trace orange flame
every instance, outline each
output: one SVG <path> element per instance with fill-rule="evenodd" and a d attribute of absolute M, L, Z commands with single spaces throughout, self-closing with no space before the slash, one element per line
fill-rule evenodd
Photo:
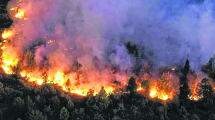
<path fill-rule="evenodd" d="M 12 67 L 16 66 L 18 62 L 18 59 L 14 59 L 9 57 L 4 57 L 4 56 L 3 54 L 2 63 L 2 68 L 4 69 L 5 73 L 9 74 L 13 74 L 14 73 Z"/>
<path fill-rule="evenodd" d="M 24 11 L 19 9 L 17 13 L 15 14 L 15 18 L 22 19 L 24 17 L 25 13 Z"/>
<path fill-rule="evenodd" d="M 10 36 L 11 38 L 12 32 L 8 30 L 5 30 L 2 34 L 2 38 L 4 39 L 8 39 Z"/>
<path fill-rule="evenodd" d="M 157 90 L 153 89 L 151 91 L 150 89 L 150 94 L 149 94 L 151 98 L 155 98 L 157 95 Z"/>

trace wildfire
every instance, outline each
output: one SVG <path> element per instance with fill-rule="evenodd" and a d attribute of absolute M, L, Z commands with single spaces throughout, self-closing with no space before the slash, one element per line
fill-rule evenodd
<path fill-rule="evenodd" d="M 8 57 L 4 57 L 4 54 L 3 56 L 2 63 L 2 67 L 5 72 L 5 73 L 9 74 L 13 74 L 14 72 L 12 68 L 13 67 L 17 65 L 18 61 L 18 59 L 15 59 L 15 60 L 12 58 Z"/>
<path fill-rule="evenodd" d="M 157 91 L 156 90 L 152 90 L 151 92 L 150 90 L 150 96 L 151 98 L 155 98 L 157 95 Z"/>
<path fill-rule="evenodd" d="M 190 87 L 191 89 L 191 94 L 187 97 L 191 100 L 193 100 L 197 101 L 202 98 L 202 97 L 198 95 L 196 89 L 197 91 L 197 87 L 196 86 L 198 85 L 194 85 Z"/>
<path fill-rule="evenodd" d="M 83 96 L 87 96 L 88 90 L 74 90 L 70 91 L 70 93 L 75 94 L 77 94 Z"/>
<path fill-rule="evenodd" d="M 38 85 L 42 85 L 43 84 L 43 80 L 41 79 L 33 78 L 29 78 L 29 82 L 34 82 Z"/>
<path fill-rule="evenodd" d="M 19 9 L 17 13 L 15 14 L 15 18 L 22 19 L 24 17 L 25 13 L 24 11 Z"/>
<path fill-rule="evenodd" d="M 59 84 L 57 85 L 62 86 L 65 82 L 64 74 L 65 73 L 61 72 L 58 71 L 55 75 L 54 85 L 55 84 Z"/>
<path fill-rule="evenodd" d="M 144 88 L 141 87 L 137 88 L 137 91 L 142 91 L 143 89 Z"/>
<path fill-rule="evenodd" d="M 158 97 L 160 99 L 165 101 L 165 100 L 169 99 L 169 96 L 166 94 L 162 92 Z"/>
<path fill-rule="evenodd" d="M 106 88 L 105 89 L 106 93 L 109 94 L 113 93 L 114 89 L 113 87 L 108 87 Z"/>
<path fill-rule="evenodd" d="M 12 32 L 8 30 L 5 30 L 2 34 L 2 38 L 4 39 L 8 39 L 12 34 Z"/>
<path fill-rule="evenodd" d="M 107 79 L 111 79 L 111 76 L 115 76 L 111 74 L 111 75 L 104 73 L 100 73 L 100 70 L 97 74 L 92 72 L 86 68 L 85 73 L 88 73 L 89 76 L 83 77 L 82 71 L 79 73 L 78 67 L 74 70 L 66 67 L 66 69 L 55 68 L 56 66 L 53 65 L 55 69 L 52 70 L 52 67 L 48 67 L 45 71 L 42 67 L 42 71 L 40 67 L 35 67 L 36 70 L 29 70 L 24 67 L 28 67 L 25 62 L 23 67 L 19 73 L 21 77 L 26 78 L 29 82 L 40 86 L 47 83 L 55 84 L 62 88 L 63 91 L 73 94 L 77 94 L 81 96 L 87 96 L 90 89 L 94 90 L 93 96 L 98 95 L 100 86 L 105 86 L 104 89 L 109 96 L 115 89 L 114 84 L 106 83 Z M 138 87 L 136 91 L 146 94 L 151 98 L 156 98 L 165 101 L 173 99 L 176 94 L 175 87 L 170 84 L 172 81 L 170 80 L 176 80 L 171 78 L 171 75 L 165 74 L 164 77 L 166 79 L 157 79 L 152 81 L 151 85 L 145 84 L 147 87 L 141 86 L 141 82 L 138 83 Z M 13 69 L 18 66 L 17 65 L 19 61 L 27 62 L 21 58 L 22 54 L 15 53 L 19 50 L 17 50 L 11 45 L 7 45 L 7 43 L 13 34 L 14 36 L 17 26 L 13 28 L 15 29 L 5 30 L 2 34 L 2 38 L 5 40 L 1 44 L 1 49 L 3 52 L 2 57 L 1 55 L 2 61 L 1 66 L 6 74 L 13 74 L 17 72 Z M 9 9 L 15 13 L 14 17 L 18 19 L 28 20 L 26 17 L 26 9 L 15 7 Z M 190 99 L 195 100 L 199 100 L 201 97 L 196 94 L 195 88 L 192 89 L 192 95 L 189 96 Z M 46 44 L 50 44 L 56 42 L 55 38 L 48 39 L 47 35 L 45 35 L 44 39 L 47 40 Z M 121 81 L 120 83 L 121 87 L 125 87 L 125 79 L 120 79 Z M 68 48 L 62 48 L 67 51 L 70 49 L 71 51 L 73 48 L 72 46 L 68 46 Z M 173 67 L 168 70 L 172 72 L 178 69 Z M 96 85 L 102 78 L 106 82 L 100 82 L 102 84 Z M 148 74 L 144 76 L 144 79 L 150 79 Z M 88 85 L 83 86 L 79 84 L 80 81 Z M 58 67 L 65 66 L 65 65 L 62 61 Z M 57 29 L 56 33 L 61 34 L 61 30 Z M 24 20 L 21 26 L 26 25 Z M 55 57 L 55 59 L 61 59 L 61 57 Z M 30 60 L 34 59 L 30 55 Z M 115 72 L 115 70 L 111 70 L 111 72 Z M 46 76 L 42 74 L 45 72 Z M 35 38 L 29 38 L 32 40 Z M 88 83 L 92 81 L 94 83 Z M 66 55 L 62 57 L 67 57 Z M 41 59 L 40 57 L 36 59 Z M 68 72 L 64 72 L 64 70 L 67 71 Z M 127 79 L 126 77 L 122 76 Z M 58 45 L 61 46 L 61 44 Z"/>

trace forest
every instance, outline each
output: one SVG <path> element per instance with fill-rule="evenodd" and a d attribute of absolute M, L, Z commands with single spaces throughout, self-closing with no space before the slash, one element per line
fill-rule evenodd
<path fill-rule="evenodd" d="M 161 98 L 157 97 L 151 98 L 150 86 L 152 85 L 152 80 L 148 77 L 145 78 L 140 75 L 145 74 L 151 76 L 153 73 L 153 63 L 151 63 L 146 67 L 142 67 L 145 66 L 137 63 L 133 70 L 133 75 L 129 77 L 126 84 L 123 88 L 119 87 L 121 83 L 118 81 L 113 81 L 113 84 L 116 85 L 116 89 L 108 93 L 104 86 L 101 86 L 98 93 L 94 95 L 95 91 L 91 89 L 83 96 L 79 94 L 71 93 L 63 91 L 61 87 L 63 87 L 56 84 L 46 83 L 45 84 L 38 82 L 29 83 L 27 78 L 18 73 L 21 71 L 21 63 L 18 62 L 17 66 L 13 67 L 13 73 L 8 75 L 2 67 L 0 70 L 0 120 L 92 120 L 90 119 L 99 120 L 129 120 L 133 119 L 138 120 L 215 120 L 215 96 L 214 92 L 215 76 L 215 66 L 214 68 L 215 58 L 211 57 L 208 61 L 208 63 L 201 66 L 201 71 L 197 71 L 192 68 L 189 60 L 184 61 L 183 66 L 178 66 L 174 68 L 168 67 L 169 66 L 159 68 L 157 75 L 159 78 L 157 82 L 158 86 L 158 90 L 170 91 L 173 89 L 169 87 L 169 82 L 166 74 L 176 75 L 179 79 L 178 87 L 179 89 L 171 99 L 165 96 Z M 9 28 L 13 23 L 8 14 L 6 7 L 9 0 L 0 0 L 0 34 L 5 28 Z M 32 71 L 36 64 L 33 50 L 31 51 L 27 51 L 24 56 L 27 60 L 26 68 Z M 129 54 L 133 55 L 138 63 L 139 58 L 139 54 L 136 46 L 128 42 L 125 46 Z M 191 88 L 189 83 L 190 77 L 197 79 L 199 72 L 203 73 L 206 76 L 198 82 L 195 89 Z M 78 62 L 73 65 L 76 72 L 82 74 L 81 67 L 83 66 Z M 111 67 L 112 74 L 115 75 L 118 71 L 118 67 Z M 99 61 L 98 57 L 94 57 L 93 62 L 98 66 Z M 138 87 L 145 90 L 144 93 L 138 90 Z M 196 97 L 192 97 L 191 94 L 195 91 Z M 68 86 L 72 83 L 66 82 L 66 85 Z M 76 82 L 77 86 L 82 83 Z M 204 0 L 199 0 L 196 2 L 201 2 Z M 149 53 L 152 55 L 155 53 L 151 52 Z M 3 63 L 1 58 L 0 64 Z M 39 42 L 36 46 L 40 46 Z M 146 55 L 144 59 L 148 59 Z M 1 54 L 2 56 L 2 50 L 0 50 Z"/>

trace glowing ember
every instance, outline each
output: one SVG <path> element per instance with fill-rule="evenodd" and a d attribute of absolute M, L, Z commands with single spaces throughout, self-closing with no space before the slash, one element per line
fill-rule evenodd
<path fill-rule="evenodd" d="M 1 49 L 5 49 L 7 47 L 3 46 L 2 45 Z"/>
<path fill-rule="evenodd" d="M 15 67 L 18 62 L 18 59 L 13 60 L 12 58 L 4 57 L 3 56 L 2 64 L 3 62 L 2 68 L 4 69 L 5 73 L 9 74 L 13 74 L 14 73 L 12 68 L 14 65 Z"/>
<path fill-rule="evenodd" d="M 41 79 L 36 80 L 37 82 L 36 81 L 37 85 L 42 85 L 44 81 Z"/>
<path fill-rule="evenodd" d="M 87 96 L 87 94 L 88 90 L 73 90 L 71 91 L 70 92 L 70 93 L 75 94 L 77 94 L 83 96 Z"/>
<path fill-rule="evenodd" d="M 4 68 L 5 73 L 9 74 L 13 74 L 13 72 L 9 67 L 2 65 L 3 70 Z"/>
<path fill-rule="evenodd" d="M 150 92 L 150 96 L 151 98 L 155 98 L 157 95 L 157 91 L 155 90 L 151 90 Z"/>
<path fill-rule="evenodd" d="M 53 42 L 53 40 L 50 40 L 46 43 L 49 44 Z"/>
<path fill-rule="evenodd" d="M 63 75 L 64 77 L 64 73 L 60 72 L 57 72 L 55 76 L 55 79 L 54 84 L 57 84 L 61 86 L 61 84 L 62 86 L 65 81 Z"/>
<path fill-rule="evenodd" d="M 21 18 L 23 18 L 25 13 L 24 12 L 23 10 L 18 10 L 18 13 L 15 14 L 15 18 L 23 19 Z"/>
<path fill-rule="evenodd" d="M 139 91 L 144 90 L 142 89 L 144 88 L 140 87 L 136 89 L 138 90 L 136 91 Z"/>
<path fill-rule="evenodd" d="M 170 98 L 169 97 L 167 94 L 161 93 L 160 97 L 159 95 L 158 98 L 162 100 L 166 100 Z"/>
<path fill-rule="evenodd" d="M 203 97 L 196 95 L 191 95 L 187 97 L 191 100 L 197 101 Z"/>
<path fill-rule="evenodd" d="M 190 100 L 194 100 L 197 101 L 203 97 L 201 96 L 199 96 L 197 91 L 198 87 L 198 82 L 196 82 L 200 80 L 196 80 L 195 83 L 191 84 L 190 84 L 189 88 L 190 86 L 191 93 L 192 94 L 188 95 L 188 97 Z"/>
<path fill-rule="evenodd" d="M 12 34 L 12 32 L 8 30 L 5 30 L 2 34 L 2 38 L 4 39 L 8 39 Z"/>
<path fill-rule="evenodd" d="M 14 8 L 10 8 L 11 11 L 14 11 L 16 9 Z"/>
<path fill-rule="evenodd" d="M 26 77 L 26 71 L 22 71 L 21 73 L 20 71 L 20 75 L 23 77 Z"/>
<path fill-rule="evenodd" d="M 109 87 L 107 88 L 105 88 L 106 93 L 109 94 L 113 93 L 114 89 L 115 88 Z"/>

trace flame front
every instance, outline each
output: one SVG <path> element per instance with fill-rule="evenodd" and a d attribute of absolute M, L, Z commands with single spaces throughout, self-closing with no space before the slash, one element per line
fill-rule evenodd
<path fill-rule="evenodd" d="M 8 30 L 5 30 L 2 34 L 2 38 L 4 39 L 8 39 L 10 36 L 11 38 L 12 32 Z"/>
<path fill-rule="evenodd" d="M 15 18 L 22 19 L 24 17 L 25 13 L 24 11 L 19 9 L 17 13 L 15 14 Z"/>
<path fill-rule="evenodd" d="M 150 91 L 150 96 L 151 98 L 155 98 L 157 95 L 157 91 L 154 89 Z"/>
<path fill-rule="evenodd" d="M 10 10 L 12 18 L 16 21 L 14 26 L 12 26 L 10 30 L 6 30 L 2 33 L 2 37 L 4 40 L 1 44 L 2 55 L 1 56 L 1 66 L 6 74 L 19 74 L 21 77 L 26 78 L 29 83 L 34 84 L 41 86 L 46 83 L 51 84 L 55 84 L 60 87 L 64 91 L 73 94 L 77 94 L 81 96 L 87 96 L 90 89 L 94 90 L 93 96 L 97 94 L 103 85 L 107 94 L 112 94 L 116 88 L 125 88 L 127 82 L 131 74 L 123 71 L 118 73 L 114 70 L 108 65 L 103 65 L 103 71 L 97 63 L 96 63 L 92 63 L 96 65 L 92 65 L 87 61 L 83 61 L 83 59 L 90 57 L 80 52 L 79 54 L 79 47 L 83 47 L 85 52 L 95 48 L 89 48 L 88 43 L 83 44 L 81 43 L 87 41 L 88 37 L 82 39 L 81 35 L 73 38 L 75 43 L 79 45 L 77 48 L 67 42 L 61 41 L 64 39 L 68 39 L 70 35 L 63 35 L 64 31 L 61 25 L 52 27 L 44 25 L 40 25 L 37 21 L 38 20 L 49 22 L 48 17 L 41 17 L 41 19 L 34 18 L 34 16 L 40 16 L 42 12 L 46 15 L 51 13 L 49 8 L 45 7 L 40 10 L 36 11 L 30 7 L 28 7 L 32 5 L 26 5 L 17 2 L 17 6 L 11 6 Z M 152 99 L 159 99 L 164 101 L 171 100 L 178 94 L 178 89 L 175 85 L 179 84 L 174 82 L 179 80 L 172 76 L 171 73 L 165 73 L 164 78 L 151 77 L 151 78 L 144 76 L 144 80 L 148 79 L 152 82 L 150 85 L 142 86 L 140 82 L 138 83 L 137 92 L 143 93 L 147 96 Z M 81 62 L 84 64 L 88 64 L 86 66 L 65 64 L 71 62 L 75 62 L 79 60 L 79 57 L 75 58 L 74 49 L 77 49 L 79 55 L 83 57 Z M 36 24 L 38 28 L 44 28 L 53 30 L 54 32 L 49 35 L 49 32 L 45 30 L 38 33 L 33 23 Z M 192 95 L 189 96 L 189 98 L 194 100 L 198 100 L 199 98 L 194 89 L 192 89 Z M 27 51 L 33 49 L 32 55 L 26 57 L 23 51 Z M 58 46 L 59 49 L 48 49 L 48 48 L 52 46 Z M 35 43 L 34 39 L 42 39 L 42 43 L 38 42 Z M 49 51 L 55 51 L 51 54 L 47 55 L 45 50 Z M 18 70 L 18 63 L 22 64 L 21 70 Z M 173 72 L 177 69 L 172 67 L 169 71 Z M 115 80 L 118 82 L 116 84 L 111 80 Z M 96 62 L 100 63 L 100 61 L 95 58 Z M 66 54 L 61 54 L 63 50 Z M 31 27 L 25 27 L 26 24 Z M 9 43 L 10 40 L 13 43 Z"/>

